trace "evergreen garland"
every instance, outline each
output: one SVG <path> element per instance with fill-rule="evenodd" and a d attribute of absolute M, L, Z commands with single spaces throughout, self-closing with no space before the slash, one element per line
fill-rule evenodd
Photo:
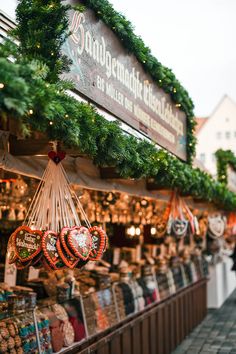
<path fill-rule="evenodd" d="M 228 190 L 224 184 L 214 181 L 212 177 L 198 169 L 194 169 L 188 164 L 184 163 L 163 149 L 157 149 L 155 145 L 145 140 L 139 140 L 124 133 L 117 122 L 110 122 L 98 113 L 94 107 L 86 103 L 82 103 L 67 94 L 67 90 L 72 85 L 58 79 L 64 65 L 58 44 L 54 46 L 56 62 L 49 61 L 50 51 L 46 52 L 34 50 L 34 41 L 45 41 L 48 34 L 43 27 L 38 29 L 40 36 L 37 37 L 37 27 L 34 26 L 33 38 L 24 37 L 22 46 L 18 47 L 8 41 L 0 47 L 0 114 L 13 117 L 20 123 L 22 134 L 26 135 L 34 131 L 45 132 L 50 140 L 60 140 L 68 147 L 72 146 L 91 157 L 98 166 L 113 166 L 122 177 L 129 178 L 153 178 L 160 187 L 166 188 L 177 189 L 183 194 L 213 202 L 220 207 L 229 210 L 236 210 L 236 195 Z M 18 18 L 21 28 L 15 30 L 20 40 L 24 24 L 28 29 L 27 18 L 33 20 L 30 8 L 32 4 L 39 4 L 39 0 L 21 0 L 20 5 L 24 4 L 23 8 L 18 7 Z M 64 16 L 67 10 L 59 1 L 46 0 L 42 3 L 46 6 L 45 12 L 47 20 L 51 10 L 50 4 L 55 3 L 61 10 Z M 57 30 L 55 35 L 61 44 L 65 39 L 64 30 L 54 26 Z M 105 3 L 110 6 L 105 0 L 100 0 L 95 3 Z M 42 25 L 45 21 L 40 8 Z M 14 57 L 14 61 L 8 61 L 9 56 Z M 33 12 L 36 17 L 38 12 Z"/>
<path fill-rule="evenodd" d="M 196 124 L 193 111 L 194 105 L 186 90 L 182 86 L 173 73 L 172 70 L 164 66 L 151 54 L 151 50 L 146 46 L 141 38 L 134 33 L 132 24 L 121 14 L 115 11 L 111 4 L 106 0 L 83 0 L 85 6 L 93 10 L 98 18 L 99 18 L 111 29 L 122 42 L 124 46 L 130 53 L 134 54 L 137 59 L 142 65 L 146 72 L 151 75 L 151 76 L 158 86 L 171 96 L 172 101 L 176 103 L 179 108 L 184 111 L 187 117 L 187 161 L 191 164 L 195 155 L 196 138 L 194 133 Z"/>
<path fill-rule="evenodd" d="M 71 7 L 68 5 L 63 5 L 61 0 L 20 0 L 16 12 L 17 25 L 16 30 L 12 32 L 20 41 L 20 51 L 30 59 L 38 59 L 45 63 L 49 68 L 47 79 L 50 82 L 54 83 L 59 81 L 59 75 L 69 69 L 69 60 L 61 51 L 61 46 L 65 41 L 69 34 L 68 29 L 68 19 L 67 12 Z M 196 123 L 194 119 L 193 109 L 194 105 L 187 92 L 181 85 L 171 70 L 161 64 L 151 53 L 150 49 L 146 47 L 142 39 L 134 34 L 132 25 L 126 20 L 124 16 L 116 12 L 107 0 L 84 0 L 83 4 L 94 11 L 96 16 L 102 20 L 115 34 L 122 42 L 124 46 L 130 53 L 134 54 L 147 73 L 151 75 L 156 84 L 160 87 L 167 93 L 180 109 L 184 111 L 187 117 L 187 160 L 191 164 L 195 154 L 196 139 L 194 133 Z M 75 9 L 82 11 L 81 5 L 77 5 Z"/>
<path fill-rule="evenodd" d="M 47 81 L 54 83 L 59 81 L 59 75 L 69 70 L 69 64 L 70 62 L 66 55 L 62 55 L 61 48 L 66 39 L 69 35 L 68 26 L 68 19 L 67 12 L 71 7 L 68 5 L 63 5 L 61 0 L 19 0 L 16 12 L 17 27 L 11 33 L 18 38 L 20 42 L 19 51 L 20 49 L 21 54 L 27 56 L 28 59 L 36 59 L 40 60 L 48 66 Z"/>
<path fill-rule="evenodd" d="M 236 157 L 232 151 L 230 150 L 226 150 L 220 149 L 215 152 L 217 163 L 217 176 L 219 181 L 224 184 L 227 184 L 227 169 L 228 165 L 232 166 L 232 167 L 236 172 Z"/>

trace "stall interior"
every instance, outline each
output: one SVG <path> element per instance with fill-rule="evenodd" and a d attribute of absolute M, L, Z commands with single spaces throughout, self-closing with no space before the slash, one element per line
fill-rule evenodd
<path fill-rule="evenodd" d="M 104 192 L 80 188 L 77 184 L 72 186 L 82 206 L 86 216 L 92 225 L 101 226 L 108 234 L 108 242 L 103 258 L 95 262 L 88 262 L 82 267 L 70 269 L 64 265 L 61 269 L 52 271 L 49 267 L 34 267 L 29 263 L 23 270 L 17 262 L 10 265 L 6 262 L 6 267 L 11 267 L 11 273 L 17 272 L 16 284 L 8 284 L 8 274 L 4 273 L 9 235 L 22 224 L 39 182 L 35 180 L 1 171 L 0 189 L 1 197 L 0 211 L 1 223 L 1 260 L 0 309 L 1 316 L 0 329 L 0 353 L 45 353 L 60 352 L 76 345 L 84 340 L 115 326 L 130 317 L 170 297 L 204 278 L 208 276 L 208 262 L 220 260 L 222 249 L 231 249 L 233 244 L 232 225 L 227 223 L 226 216 L 217 210 L 203 208 L 193 201 L 174 192 L 169 191 L 167 200 L 158 200 L 148 197 L 139 197 L 113 191 Z M 82 225 L 85 225 L 84 213 L 77 209 Z"/>

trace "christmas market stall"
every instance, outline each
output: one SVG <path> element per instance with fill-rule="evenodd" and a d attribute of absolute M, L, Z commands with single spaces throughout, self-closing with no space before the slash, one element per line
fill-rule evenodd
<path fill-rule="evenodd" d="M 193 103 L 171 70 L 161 65 L 139 37 L 134 34 L 131 24 L 105 0 L 76 2 L 64 4 L 59 0 L 20 0 L 16 12 L 16 26 L 3 16 L 2 20 L 11 30 L 0 48 L 0 222 L 1 245 L 0 252 L 0 353 L 56 353 L 169 354 L 207 314 L 207 297 L 208 265 L 221 257 L 222 250 L 231 250 L 234 246 L 236 195 L 227 186 L 193 165 L 195 150 Z"/>

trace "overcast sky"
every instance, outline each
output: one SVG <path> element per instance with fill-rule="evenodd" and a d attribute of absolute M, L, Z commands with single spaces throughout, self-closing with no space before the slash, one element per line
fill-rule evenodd
<path fill-rule="evenodd" d="M 223 95 L 227 94 L 236 101 L 236 0 L 144 0 L 110 0 L 116 9 L 124 14 L 134 25 L 136 33 L 140 35 L 161 63 L 173 69 L 176 76 L 189 93 L 195 104 L 195 115 L 200 116 L 206 116 L 211 113 Z M 16 0 L 0 0 L 0 8 L 13 15 Z"/>
<path fill-rule="evenodd" d="M 150 47 L 153 53 L 160 62 L 172 69 L 176 76 L 189 93 L 195 104 L 195 112 L 197 116 L 206 116 L 211 113 L 223 95 L 227 94 L 236 101 L 236 0 L 144 0 L 111 0 L 115 9 L 123 13 L 132 23 L 135 27 L 135 32 L 141 36 L 146 44 Z"/>

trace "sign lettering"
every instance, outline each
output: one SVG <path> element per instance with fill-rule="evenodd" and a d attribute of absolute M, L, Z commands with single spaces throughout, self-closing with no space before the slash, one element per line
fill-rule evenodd
<path fill-rule="evenodd" d="M 87 10 L 82 13 L 75 11 L 70 11 L 70 30 L 71 34 L 64 46 L 63 50 L 72 61 L 71 70 L 66 76 L 74 81 L 76 89 L 81 93 L 129 125 L 147 136 L 157 143 L 173 153 L 182 159 L 186 161 L 186 115 L 172 102 L 170 97 L 154 83 L 151 77 L 144 70 L 142 66 L 133 55 L 131 55 L 123 48 L 122 44 L 112 31 L 101 21 L 97 19 L 91 10 Z"/>

